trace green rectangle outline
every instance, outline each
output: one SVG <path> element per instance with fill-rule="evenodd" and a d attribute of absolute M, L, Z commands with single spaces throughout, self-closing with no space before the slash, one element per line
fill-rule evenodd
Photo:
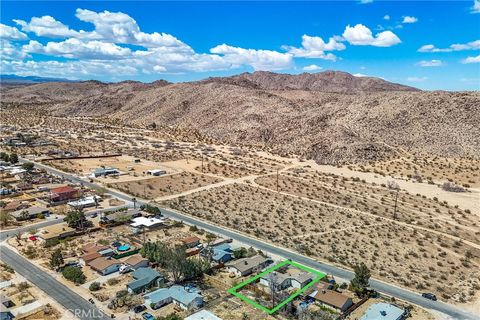
<path fill-rule="evenodd" d="M 296 262 L 290 260 L 286 260 L 276 265 L 271 267 L 259 274 L 251 278 L 246 280 L 235 286 L 227 290 L 227 292 L 239 298 L 249 304 L 269 314 L 272 314 L 294 299 L 299 295 L 318 282 L 325 277 L 325 274 L 317 270 L 307 267 Z M 305 286 L 301 288 L 294 293 L 286 299 L 273 308 L 269 309 L 239 293 L 236 291 L 248 284 L 253 282 L 262 277 L 288 264 L 294 266 L 305 271 L 313 273 L 318 276 L 310 282 Z"/>

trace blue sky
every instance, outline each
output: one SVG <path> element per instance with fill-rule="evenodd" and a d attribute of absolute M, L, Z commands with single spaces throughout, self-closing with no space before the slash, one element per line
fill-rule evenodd
<path fill-rule="evenodd" d="M 359 76 L 368 75 L 429 90 L 480 90 L 480 1 L 374 1 L 364 4 L 360 1 L 272 2 L 197 2 L 58 1 L 46 2 L 1 1 L 1 72 L 5 74 L 32 75 L 78 79 L 96 79 L 104 81 L 137 80 L 147 82 L 162 79 L 176 82 L 201 79 L 210 76 L 222 76 L 262 70 L 286 73 L 319 72 L 326 70 L 343 70 Z"/>

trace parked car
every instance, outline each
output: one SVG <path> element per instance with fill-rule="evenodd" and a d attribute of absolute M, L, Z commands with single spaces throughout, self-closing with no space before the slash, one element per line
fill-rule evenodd
<path fill-rule="evenodd" d="M 433 301 L 437 301 L 437 297 L 432 293 L 423 293 L 422 296 L 423 297 Z"/>
<path fill-rule="evenodd" d="M 92 218 L 96 218 L 98 215 L 96 212 L 92 214 L 91 217 Z"/>
<path fill-rule="evenodd" d="M 134 307 L 132 308 L 134 309 L 132 309 L 134 313 L 139 313 L 145 310 L 146 310 L 146 306 L 142 305 L 138 305 Z"/>
<path fill-rule="evenodd" d="M 130 267 L 132 266 L 126 265 L 121 265 L 119 269 L 119 273 L 122 274 L 128 273 L 129 272 L 134 270 Z"/>
<path fill-rule="evenodd" d="M 149 313 L 147 312 L 146 312 L 142 314 L 143 319 L 148 320 L 155 320 L 155 317 Z"/>

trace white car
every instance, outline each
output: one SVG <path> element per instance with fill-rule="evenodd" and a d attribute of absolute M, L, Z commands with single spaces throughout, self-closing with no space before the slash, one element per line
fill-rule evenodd
<path fill-rule="evenodd" d="M 127 273 L 131 271 L 132 271 L 132 270 L 131 266 L 127 265 L 121 265 L 119 269 L 119 273 L 122 274 Z"/>

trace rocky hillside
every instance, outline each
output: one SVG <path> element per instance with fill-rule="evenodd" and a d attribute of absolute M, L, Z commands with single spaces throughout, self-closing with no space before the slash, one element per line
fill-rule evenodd
<path fill-rule="evenodd" d="M 359 78 L 346 81 L 336 80 L 336 85 L 324 80 L 308 81 L 309 76 L 301 75 L 296 76 L 278 75 L 279 81 L 264 80 L 263 76 L 277 78 L 273 73 L 258 72 L 250 75 L 244 74 L 228 78 L 209 79 L 198 82 L 172 84 L 165 82 L 146 84 L 135 82 L 123 82 L 115 84 L 105 84 L 92 81 L 76 83 L 48 83 L 15 88 L 2 88 L 2 104 L 7 105 L 21 105 L 47 109 L 52 114 L 66 116 L 99 116 L 112 118 L 129 125 L 147 126 L 155 121 L 157 127 L 168 126 L 190 129 L 227 143 L 254 145 L 281 153 L 293 153 L 316 159 L 319 163 L 337 163 L 367 161 L 394 156 L 400 152 L 425 153 L 446 156 L 480 156 L 480 133 L 477 126 L 480 121 L 480 92 L 424 92 L 408 87 L 387 83 L 377 90 L 366 85 L 370 82 L 381 84 L 384 80 Z M 344 89 L 350 94 L 330 92 L 331 88 L 340 89 L 339 82 L 354 90 Z M 353 76 L 337 73 L 341 77 L 348 79 Z M 304 83 L 294 81 L 298 76 Z"/>
<path fill-rule="evenodd" d="M 419 91 L 418 89 L 407 86 L 389 82 L 379 78 L 369 77 L 357 77 L 345 72 L 335 71 L 328 71 L 316 73 L 304 73 L 296 75 L 280 74 L 262 71 L 251 73 L 243 73 L 237 76 L 227 77 L 209 78 L 203 81 L 205 83 L 214 82 L 242 86 L 254 89 L 273 90 L 302 90 L 338 93 L 379 92 L 392 91 Z"/>

